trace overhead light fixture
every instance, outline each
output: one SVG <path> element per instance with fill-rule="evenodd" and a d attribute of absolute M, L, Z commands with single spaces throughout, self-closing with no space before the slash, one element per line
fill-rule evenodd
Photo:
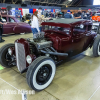
<path fill-rule="evenodd" d="M 73 0 L 67 0 L 71 2 Z"/>
<path fill-rule="evenodd" d="M 22 0 L 22 2 L 21 6 L 23 7 L 27 7 L 27 3 L 25 2 L 28 0 Z"/>
<path fill-rule="evenodd" d="M 66 9 L 68 6 L 69 5 L 66 5 Z"/>

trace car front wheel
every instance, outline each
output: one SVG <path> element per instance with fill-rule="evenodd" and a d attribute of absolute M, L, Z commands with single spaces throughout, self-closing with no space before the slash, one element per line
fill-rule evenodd
<path fill-rule="evenodd" d="M 55 75 L 56 70 L 56 66 L 54 61 L 49 57 L 42 56 L 40 57 L 33 61 L 33 62 L 29 67 L 26 75 L 27 81 L 27 82 L 30 87 L 31 88 L 36 91 L 40 91 L 44 89 L 49 86 L 53 79 Z"/>
<path fill-rule="evenodd" d="M 14 47 L 14 44 L 8 44 L 4 45 L 4 46 L 0 48 L 0 63 L 3 67 L 10 68 L 14 66 L 15 66 L 15 62 L 16 62 L 13 56 L 8 53 L 8 49 L 11 47 Z"/>

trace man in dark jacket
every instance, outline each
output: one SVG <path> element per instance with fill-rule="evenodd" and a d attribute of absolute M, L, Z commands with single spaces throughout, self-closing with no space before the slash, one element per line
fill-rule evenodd
<path fill-rule="evenodd" d="M 71 14 L 70 15 L 70 10 L 68 10 L 66 14 L 65 13 L 64 18 L 73 18 Z"/>
<path fill-rule="evenodd" d="M 83 15 L 81 9 L 79 9 L 77 14 L 75 15 L 74 16 L 75 19 L 83 19 Z"/>
<path fill-rule="evenodd" d="M 3 25 L 6 25 L 6 23 L 3 23 L 2 19 L 1 10 L 0 12 L 0 42 L 4 42 L 4 40 L 2 38 L 3 29 Z"/>

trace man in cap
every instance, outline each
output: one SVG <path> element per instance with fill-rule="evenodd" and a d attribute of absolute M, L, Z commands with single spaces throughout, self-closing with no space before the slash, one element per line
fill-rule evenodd
<path fill-rule="evenodd" d="M 64 16 L 64 18 L 73 18 L 71 14 L 70 10 L 67 10 L 67 12 Z"/>

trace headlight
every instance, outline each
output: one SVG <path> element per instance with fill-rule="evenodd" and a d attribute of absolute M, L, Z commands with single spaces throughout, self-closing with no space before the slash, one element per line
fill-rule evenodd
<path fill-rule="evenodd" d="M 83 29 L 84 27 L 83 23 L 82 25 L 81 23 L 80 28 Z"/>
<path fill-rule="evenodd" d="M 31 64 L 32 63 L 32 59 L 30 55 L 29 54 L 26 58 L 28 64 Z"/>
<path fill-rule="evenodd" d="M 9 48 L 8 51 L 8 52 L 11 56 L 13 52 L 11 48 Z"/>

